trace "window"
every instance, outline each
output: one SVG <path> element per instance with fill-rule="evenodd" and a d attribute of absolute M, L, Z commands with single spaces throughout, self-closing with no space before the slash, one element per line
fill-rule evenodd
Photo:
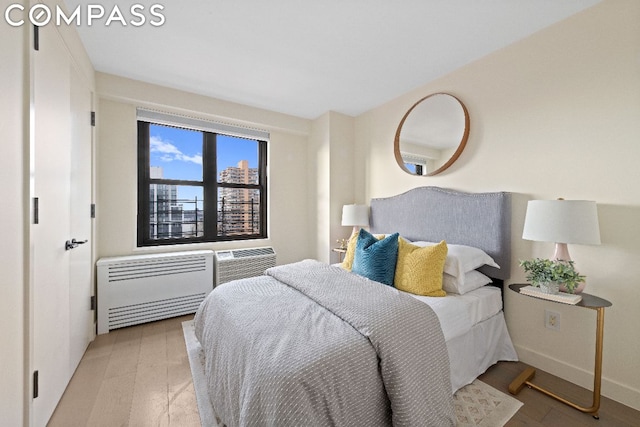
<path fill-rule="evenodd" d="M 404 162 L 405 167 L 409 170 L 409 172 L 415 175 L 423 175 L 423 165 L 421 164 L 410 163 Z"/>
<path fill-rule="evenodd" d="M 221 131 L 213 123 L 138 110 L 138 246 L 266 238 L 266 208 L 267 204 L 266 179 L 266 139 L 255 138 L 255 134 L 269 137 L 266 133 L 222 125 L 217 126 Z"/>
<path fill-rule="evenodd" d="M 429 164 L 433 165 L 433 161 L 431 161 L 427 158 L 419 155 L 403 152 L 401 152 L 401 156 L 404 162 L 404 166 L 408 169 L 410 173 L 417 175 L 425 175 L 429 172 L 428 169 Z"/>

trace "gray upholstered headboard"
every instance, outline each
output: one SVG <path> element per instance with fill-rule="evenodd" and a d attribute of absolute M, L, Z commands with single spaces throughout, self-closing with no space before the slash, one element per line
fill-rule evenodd
<path fill-rule="evenodd" d="M 480 270 L 492 278 L 504 280 L 509 278 L 511 261 L 511 208 L 510 193 L 502 192 L 480 193 L 467 193 L 435 187 L 419 187 L 398 195 L 386 198 L 375 198 L 371 200 L 370 228 L 373 233 L 389 233 L 398 232 L 402 236 L 412 241 L 425 241 L 438 242 L 445 239 L 448 244 L 459 244 L 477 247 L 488 253 L 501 267 L 500 269 L 484 266 Z"/>

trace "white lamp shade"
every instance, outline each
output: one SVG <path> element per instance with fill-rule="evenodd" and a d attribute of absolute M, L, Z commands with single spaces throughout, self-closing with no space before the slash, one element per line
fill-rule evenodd
<path fill-rule="evenodd" d="M 369 225 L 369 219 L 368 206 L 362 205 L 350 204 L 352 205 L 344 205 L 342 212 L 342 226 L 354 226 L 365 227 Z"/>
<path fill-rule="evenodd" d="M 596 203 L 592 201 L 576 200 L 533 200 L 528 202 L 522 238 L 528 240 L 573 244 L 590 244 L 595 245 L 600 244 L 600 236 Z"/>

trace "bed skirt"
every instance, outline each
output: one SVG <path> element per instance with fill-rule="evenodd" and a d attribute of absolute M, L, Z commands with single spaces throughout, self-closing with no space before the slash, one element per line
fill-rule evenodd
<path fill-rule="evenodd" d="M 504 313 L 501 311 L 492 317 L 477 324 L 465 334 L 451 339 L 446 343 L 450 361 L 452 390 L 453 392 L 470 383 L 494 364 L 500 361 L 517 361 L 518 357 L 507 330 Z"/>

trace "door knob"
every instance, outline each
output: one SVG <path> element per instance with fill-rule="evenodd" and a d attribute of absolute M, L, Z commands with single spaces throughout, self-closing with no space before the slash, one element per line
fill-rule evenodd
<path fill-rule="evenodd" d="M 65 250 L 69 250 L 75 248 L 80 245 L 88 242 L 89 241 L 85 239 L 84 241 L 79 241 L 74 238 L 70 240 L 67 240 L 65 243 Z"/>

